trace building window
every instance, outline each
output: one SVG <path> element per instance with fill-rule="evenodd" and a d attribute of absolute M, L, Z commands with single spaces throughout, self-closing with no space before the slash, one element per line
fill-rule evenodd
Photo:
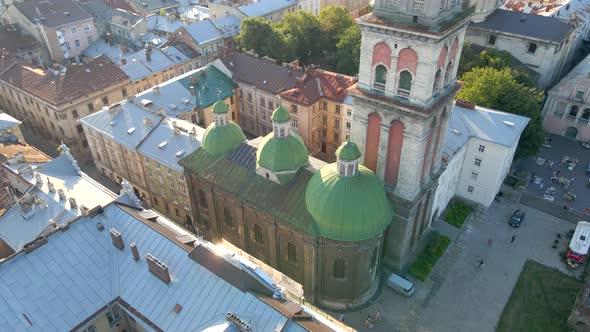
<path fill-rule="evenodd" d="M 228 207 L 224 207 L 223 212 L 224 217 L 224 221 L 225 225 L 231 228 L 235 227 L 234 226 L 231 211 Z"/>
<path fill-rule="evenodd" d="M 353 110 L 349 109 L 347 111 L 347 116 L 352 116 L 352 111 Z"/>
<path fill-rule="evenodd" d="M 527 52 L 531 54 L 535 54 L 537 48 L 537 44 L 535 43 L 529 43 Z"/>
<path fill-rule="evenodd" d="M 248 108 L 250 116 L 251 115 L 253 115 L 253 106 L 250 104 L 248 104 Z"/>
<path fill-rule="evenodd" d="M 341 110 L 341 106 L 340 105 L 336 105 L 335 108 L 335 112 L 336 114 L 340 114 Z"/>
<path fill-rule="evenodd" d="M 403 89 L 404 90 L 409 91 L 411 90 L 412 82 L 412 76 L 410 72 L 406 70 L 405 70 L 400 73 L 399 89 Z"/>
<path fill-rule="evenodd" d="M 346 127 L 347 129 L 351 129 L 351 122 L 346 121 L 348 122 L 346 122 Z"/>
<path fill-rule="evenodd" d="M 474 189 L 474 187 L 473 186 L 469 186 L 468 185 L 467 190 L 469 193 L 473 193 Z"/>
<path fill-rule="evenodd" d="M 108 97 L 106 96 L 101 98 L 103 99 L 102 100 L 103 106 L 107 106 L 109 103 Z"/>
<path fill-rule="evenodd" d="M 252 102 L 253 98 L 252 99 L 252 94 L 250 93 L 248 93 L 248 101 L 251 102 Z"/>
<path fill-rule="evenodd" d="M 335 143 L 338 143 L 339 141 L 339 135 L 338 133 L 334 133 L 334 139 Z"/>
<path fill-rule="evenodd" d="M 78 133 L 82 133 L 83 132 L 83 128 L 81 124 L 78 124 L 76 127 Z"/>
<path fill-rule="evenodd" d="M 576 92 L 575 99 L 578 100 L 582 100 L 584 96 L 584 92 L 579 90 Z"/>
<path fill-rule="evenodd" d="M 296 130 L 298 126 L 298 120 L 296 118 L 292 118 L 291 121 L 291 127 L 295 128 Z"/>
<path fill-rule="evenodd" d="M 477 180 L 478 174 L 477 172 L 473 172 L 471 173 L 471 177 L 473 180 Z"/>
<path fill-rule="evenodd" d="M 74 34 L 74 35 L 78 33 L 77 30 L 77 29 L 75 26 L 70 28 L 72 34 Z"/>
<path fill-rule="evenodd" d="M 260 103 L 261 107 L 264 107 L 266 103 L 265 102 L 264 96 L 263 98 L 261 95 L 260 99 Z"/>
<path fill-rule="evenodd" d="M 199 202 L 199 206 L 204 209 L 208 209 L 207 199 L 206 196 L 205 192 L 201 189 L 198 190 Z"/>
<path fill-rule="evenodd" d="M 261 227 L 259 225 L 255 224 L 253 228 L 254 230 L 254 241 L 257 243 L 262 244 L 264 243 L 262 231 Z"/>
<path fill-rule="evenodd" d="M 378 65 L 375 69 L 374 88 L 376 90 L 383 91 L 385 90 L 386 82 L 387 71 L 386 67 L 382 65 Z"/>
<path fill-rule="evenodd" d="M 481 164 L 482 160 L 478 158 L 476 158 L 475 161 L 475 166 L 479 166 L 477 167 L 481 166 Z"/>
<path fill-rule="evenodd" d="M 483 145 L 479 145 L 478 151 L 480 152 L 484 152 L 485 150 L 485 146 Z"/>
<path fill-rule="evenodd" d="M 72 110 L 72 115 L 74 119 L 78 119 L 79 117 L 77 110 L 73 109 L 75 110 Z"/>
<path fill-rule="evenodd" d="M 121 90 L 122 94 L 123 97 L 127 97 L 128 94 L 126 89 L 124 88 Z"/>
<path fill-rule="evenodd" d="M 328 110 L 328 105 L 326 101 L 322 101 L 321 104 L 321 109 L 324 110 Z"/>
<path fill-rule="evenodd" d="M 110 327 L 111 327 L 115 326 L 117 322 L 121 319 L 121 315 L 117 307 L 113 307 L 111 311 L 107 312 L 106 316 L 108 320 Z"/>
<path fill-rule="evenodd" d="M 89 112 L 93 112 L 94 111 L 94 107 L 93 103 L 89 103 L 87 104 L 88 110 Z"/>
<path fill-rule="evenodd" d="M 296 248 L 295 244 L 291 242 L 288 242 L 287 245 L 287 260 L 290 262 L 294 263 L 297 261 Z"/>
<path fill-rule="evenodd" d="M 273 102 L 270 100 L 268 100 L 268 109 L 273 110 L 274 106 Z"/>
<path fill-rule="evenodd" d="M 70 46 L 69 42 L 65 42 L 66 48 L 67 50 L 71 50 L 71 46 Z"/>
<path fill-rule="evenodd" d="M 83 30 L 87 32 L 90 31 L 91 28 L 89 24 L 85 23 L 84 25 L 83 23 Z"/>
<path fill-rule="evenodd" d="M 488 44 L 491 45 L 495 45 L 496 40 L 496 36 L 492 35 L 491 34 L 488 38 Z"/>
<path fill-rule="evenodd" d="M 296 114 L 298 110 L 297 111 L 297 106 L 295 105 L 291 105 L 291 112 L 295 114 Z"/>
<path fill-rule="evenodd" d="M 337 129 L 341 129 L 339 128 L 340 126 L 340 121 L 339 119 L 335 119 L 334 123 L 334 127 Z"/>
<path fill-rule="evenodd" d="M 323 125 L 327 125 L 328 120 L 327 116 L 322 116 L 322 123 Z"/>
<path fill-rule="evenodd" d="M 334 261 L 333 270 L 333 278 L 336 279 L 344 279 L 346 274 L 345 267 L 345 261 L 342 259 L 337 259 Z"/>

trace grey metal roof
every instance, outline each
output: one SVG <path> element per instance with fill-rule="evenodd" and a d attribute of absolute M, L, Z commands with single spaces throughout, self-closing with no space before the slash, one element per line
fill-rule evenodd
<path fill-rule="evenodd" d="M 6 113 L 0 112 L 0 131 L 14 127 L 20 125 L 21 123 L 20 121 L 14 118 Z"/>
<path fill-rule="evenodd" d="M 223 34 L 215 25 L 211 20 L 207 18 L 205 20 L 185 26 L 184 28 L 189 34 L 199 45 L 223 39 Z"/>
<path fill-rule="evenodd" d="M 0 265 L 0 309 L 0 331 L 69 331 L 118 297 L 143 316 L 164 331 L 174 331 L 233 330 L 232 325 L 225 320 L 226 312 L 230 311 L 243 319 L 256 331 L 281 331 L 289 321 L 284 315 L 251 293 L 242 291 L 191 259 L 184 248 L 140 220 L 126 209 L 112 204 L 104 208 L 102 214 L 92 217 L 83 217 L 70 225 L 68 231 L 53 233 L 46 244 L 28 254 L 19 254 Z M 173 280 L 166 284 L 149 272 L 144 257 L 148 252 L 168 265 Z M 112 245 L 109 233 L 112 227 L 122 234 L 126 244 L 135 242 L 139 251 L 141 259 L 135 262 L 128 246 L 120 251 Z M 154 330 L 141 319 L 135 316 L 137 324 L 148 330 Z M 301 327 L 289 325 L 289 330 L 304 331 Z M 181 304 L 182 310 L 177 313 L 173 310 L 176 304 Z M 100 232 L 96 226 L 99 221 L 106 229 Z M 158 224 L 164 221 L 159 217 Z"/>
<path fill-rule="evenodd" d="M 15 2 L 14 4 L 30 22 L 40 22 L 42 25 L 50 27 L 56 27 L 84 20 L 92 19 L 92 16 L 89 14 L 73 0 L 59 0 L 45 1 L 28 0 L 21 2 Z"/>
<path fill-rule="evenodd" d="M 268 15 L 280 10 L 293 6 L 297 4 L 297 0 L 258 0 L 260 1 L 239 7 L 238 9 L 242 12 L 249 17 L 264 16 Z"/>
<path fill-rule="evenodd" d="M 288 90 L 294 87 L 298 76 L 302 74 L 299 71 L 290 69 L 272 62 L 241 53 L 234 53 L 220 60 L 233 74 L 233 78 L 239 81 L 253 85 L 260 89 L 276 94 L 284 90 Z"/>
<path fill-rule="evenodd" d="M 469 28 L 490 30 L 498 32 L 508 33 L 527 37 L 559 43 L 566 39 L 568 35 L 573 29 L 573 25 L 562 21 L 553 17 L 548 17 L 530 14 L 497 9 L 487 17 L 485 21 L 478 23 L 472 23 Z"/>

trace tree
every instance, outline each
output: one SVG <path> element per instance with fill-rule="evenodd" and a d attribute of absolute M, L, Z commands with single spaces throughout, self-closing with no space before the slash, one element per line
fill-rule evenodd
<path fill-rule="evenodd" d="M 278 31 L 273 28 L 268 20 L 258 17 L 254 17 L 250 18 L 246 18 L 241 22 L 240 33 L 235 39 L 237 47 L 242 51 L 253 50 L 257 53 L 264 56 L 268 56 L 279 61 L 289 61 L 292 56 L 289 48 L 284 38 Z"/>
<path fill-rule="evenodd" d="M 318 37 L 321 33 L 320 21 L 308 11 L 296 11 L 298 12 L 288 14 L 280 21 L 273 24 L 273 28 L 281 33 L 286 42 L 286 44 L 290 46 L 296 56 L 302 61 L 304 61 L 311 57 L 316 57 L 320 55 L 321 47 L 321 41 Z"/>
<path fill-rule="evenodd" d="M 542 130 L 541 119 L 541 103 L 543 100 L 543 94 L 532 87 L 528 87 L 522 83 L 518 82 L 514 76 L 513 70 L 509 68 L 498 69 L 490 67 L 481 68 L 476 67 L 463 75 L 464 85 L 458 93 L 456 98 L 467 100 L 482 106 L 524 116 L 529 117 L 530 121 L 522 135 L 517 150 L 517 157 L 524 157 L 536 154 L 543 142 L 544 134 Z"/>
<path fill-rule="evenodd" d="M 328 52 L 336 52 L 336 46 L 342 36 L 348 28 L 355 24 L 354 23 L 346 8 L 342 6 L 328 6 L 321 10 L 318 16 L 319 21 L 321 26 L 321 30 L 324 48 Z"/>
<path fill-rule="evenodd" d="M 346 74 L 353 75 L 358 73 L 360 56 L 361 40 L 361 29 L 356 25 L 351 25 L 342 35 L 336 47 L 337 47 L 336 56 L 338 60 L 337 65 L 337 71 Z"/>

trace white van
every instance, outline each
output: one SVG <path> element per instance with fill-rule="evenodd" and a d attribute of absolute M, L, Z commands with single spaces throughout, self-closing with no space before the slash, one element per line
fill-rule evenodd
<path fill-rule="evenodd" d="M 392 273 L 390 277 L 387 280 L 387 286 L 393 289 L 403 295 L 408 297 L 412 296 L 414 292 L 414 288 L 413 284 L 409 281 L 398 275 L 394 273 Z"/>

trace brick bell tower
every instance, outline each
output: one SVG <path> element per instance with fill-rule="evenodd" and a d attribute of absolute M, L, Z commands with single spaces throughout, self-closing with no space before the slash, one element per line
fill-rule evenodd
<path fill-rule="evenodd" d="M 394 218 L 387 232 L 383 263 L 396 270 L 403 268 L 410 254 L 430 227 L 432 205 L 440 170 L 441 151 L 454 98 L 459 87 L 456 81 L 457 69 L 467 24 L 473 10 L 457 0 L 375 0 L 374 12 L 356 20 L 362 31 L 361 55 L 358 86 L 350 90 L 353 100 L 353 113 L 352 140 L 356 142 L 363 153 L 364 164 L 375 172 L 385 184 L 390 199 L 394 208 Z"/>

